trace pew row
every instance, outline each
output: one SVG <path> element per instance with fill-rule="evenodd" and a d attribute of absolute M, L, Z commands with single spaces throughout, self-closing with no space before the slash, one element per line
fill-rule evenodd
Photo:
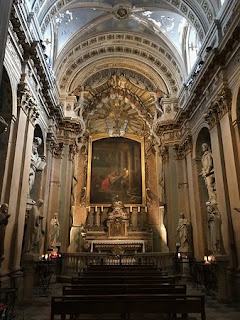
<path fill-rule="evenodd" d="M 143 284 L 97 284 L 92 284 L 86 285 L 67 285 L 63 286 L 62 291 L 63 295 L 82 295 L 88 294 L 92 295 L 111 294 L 135 294 L 139 293 L 144 294 L 186 294 L 186 285 L 184 284 Z"/>
<path fill-rule="evenodd" d="M 128 319 L 133 315 L 144 315 L 144 317 L 148 314 L 167 316 L 168 319 L 176 319 L 177 316 L 181 316 L 185 319 L 189 319 L 188 314 L 196 313 L 201 315 L 201 320 L 206 320 L 205 309 L 205 300 L 203 295 L 177 295 L 169 294 L 171 295 L 163 294 L 142 294 L 136 295 L 126 294 L 124 295 L 84 295 L 72 296 L 52 297 L 51 302 L 51 320 L 60 319 L 67 319 L 67 315 L 72 319 L 78 319 L 79 316 L 88 315 L 120 315 L 124 319 Z"/>
<path fill-rule="evenodd" d="M 165 276 L 149 277 L 142 275 L 143 276 L 139 276 L 133 277 L 135 276 L 129 277 L 113 277 L 115 276 L 104 277 L 98 276 L 100 277 L 74 277 L 71 279 L 71 283 L 74 284 L 108 284 L 113 283 L 117 284 L 118 283 L 123 284 L 138 283 L 142 283 L 146 284 L 147 283 L 151 284 L 156 283 L 175 283 L 175 277 L 169 276 Z"/>

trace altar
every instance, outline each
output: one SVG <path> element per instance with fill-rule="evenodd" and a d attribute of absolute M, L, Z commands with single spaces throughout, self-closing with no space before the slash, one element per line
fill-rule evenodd
<path fill-rule="evenodd" d="M 147 222 L 147 211 L 139 207 L 126 207 L 120 199 L 118 195 L 116 195 L 111 207 L 107 207 L 105 211 L 103 207 L 100 210 L 95 206 L 94 210 L 89 212 L 85 229 L 84 244 L 85 251 L 89 251 L 93 253 L 99 253 L 115 255 L 142 253 L 152 251 L 152 246 L 153 236 L 152 231 Z"/>
<path fill-rule="evenodd" d="M 138 252 L 145 253 L 147 241 L 143 240 L 115 239 L 108 239 L 106 240 L 92 240 L 91 243 L 91 250 L 89 251 L 93 252 L 96 251 L 100 253 L 108 252 L 112 254 L 119 254 L 136 253 Z"/>

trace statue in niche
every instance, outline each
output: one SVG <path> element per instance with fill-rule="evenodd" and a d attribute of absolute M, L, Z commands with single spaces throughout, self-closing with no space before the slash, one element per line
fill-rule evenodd
<path fill-rule="evenodd" d="M 8 223 L 8 220 L 10 216 L 8 213 L 8 204 L 4 203 L 0 206 L 0 257 L 4 255 L 4 248 L 5 230 Z"/>
<path fill-rule="evenodd" d="M 201 160 L 202 164 L 202 170 L 200 175 L 204 178 L 205 184 L 207 188 L 209 198 L 209 202 L 214 203 L 216 203 L 216 199 L 215 180 L 214 170 L 213 159 L 212 154 L 209 146 L 207 143 L 203 143 L 202 146 L 202 150 L 203 152 Z"/>
<path fill-rule="evenodd" d="M 56 247 L 58 237 L 59 237 L 60 228 L 60 224 L 58 218 L 58 213 L 55 213 L 54 216 L 55 217 L 51 219 L 50 226 L 50 246 L 55 247 Z"/>
<path fill-rule="evenodd" d="M 23 248 L 24 253 L 30 253 L 34 252 L 38 253 L 39 249 L 39 245 L 41 241 L 42 235 L 44 233 L 42 223 L 43 217 L 40 212 L 40 208 L 41 208 L 44 202 L 42 199 L 39 199 L 36 204 L 34 204 L 29 212 L 26 229 L 25 235 L 24 246 L 24 250 Z"/>
<path fill-rule="evenodd" d="M 180 215 L 177 230 L 177 241 L 178 241 L 180 245 L 179 248 L 179 252 L 183 253 L 187 253 L 191 251 L 190 244 L 190 224 L 187 218 L 186 219 L 184 215 L 181 211 Z"/>
<path fill-rule="evenodd" d="M 208 204 L 207 207 L 207 215 L 208 235 L 208 249 L 210 253 L 220 253 L 221 247 L 220 248 L 221 230 L 221 219 L 220 214 L 216 205 Z"/>
<path fill-rule="evenodd" d="M 45 159 L 43 157 L 39 156 L 38 149 L 38 148 L 42 143 L 42 139 L 38 137 L 34 137 L 32 149 L 31 160 L 30 164 L 29 183 L 29 195 L 35 183 L 36 170 L 37 171 L 43 171 L 45 167 L 46 163 Z"/>

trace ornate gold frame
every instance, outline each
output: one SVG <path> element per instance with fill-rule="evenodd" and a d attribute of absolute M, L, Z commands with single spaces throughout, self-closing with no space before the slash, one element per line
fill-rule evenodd
<path fill-rule="evenodd" d="M 144 206 L 146 202 L 146 187 L 145 166 L 145 150 L 144 137 L 140 137 L 136 135 L 132 134 L 126 134 L 125 137 L 126 138 L 137 141 L 141 144 L 141 158 L 142 180 L 142 203 L 136 204 L 123 204 L 126 206 L 131 206 L 135 207 L 140 206 Z M 88 155 L 88 160 L 87 181 L 87 199 L 86 197 L 87 206 L 90 206 L 90 198 L 91 178 L 91 174 L 92 166 L 91 168 L 92 158 L 92 145 L 93 141 L 99 140 L 105 138 L 109 138 L 109 135 L 102 133 L 101 134 L 97 134 L 93 136 L 89 136 Z M 111 205 L 109 203 L 103 204 L 95 204 L 95 203 L 92 205 L 102 207 Z"/>

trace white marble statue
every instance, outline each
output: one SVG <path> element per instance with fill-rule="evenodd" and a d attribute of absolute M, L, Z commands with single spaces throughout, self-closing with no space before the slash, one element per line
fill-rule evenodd
<path fill-rule="evenodd" d="M 4 203 L 0 206 L 0 257 L 4 255 L 4 248 L 5 230 L 8 223 L 8 220 L 10 216 L 8 213 L 8 204 Z"/>
<path fill-rule="evenodd" d="M 43 171 L 46 164 L 46 163 L 45 159 L 40 156 L 39 157 L 38 148 L 42 143 L 42 139 L 38 137 L 34 137 L 32 149 L 31 160 L 30 164 L 29 183 L 29 195 L 35 183 L 36 170 L 37 171 Z"/>
<path fill-rule="evenodd" d="M 55 247 L 56 247 L 58 237 L 59 237 L 60 228 L 60 224 L 58 218 L 58 213 L 55 213 L 54 216 L 55 217 L 51 219 L 50 226 L 50 246 Z"/>
<path fill-rule="evenodd" d="M 187 218 L 186 219 L 184 215 L 181 211 L 177 228 L 177 240 L 178 240 L 180 245 L 179 248 L 179 252 L 184 253 L 186 253 L 190 251 L 190 245 L 189 241 L 190 237 L 189 231 L 190 233 L 190 224 Z"/>
<path fill-rule="evenodd" d="M 209 202 L 214 203 L 216 203 L 216 197 L 215 182 L 214 167 L 212 154 L 209 146 L 207 143 L 203 143 L 202 146 L 202 150 L 203 152 L 201 160 L 202 164 L 202 170 L 200 175 L 204 178 L 205 183 L 208 193 L 209 198 Z"/>
<path fill-rule="evenodd" d="M 43 217 L 40 212 L 40 208 L 41 208 L 44 202 L 42 199 L 39 199 L 36 204 L 34 204 L 29 212 L 26 229 L 24 241 L 24 247 L 23 251 L 26 253 L 30 253 L 34 252 L 38 253 L 39 249 L 39 244 L 41 240 L 42 234 L 42 221 Z"/>
<path fill-rule="evenodd" d="M 209 252 L 214 254 L 219 253 L 221 249 L 220 245 L 221 225 L 221 218 L 218 210 L 216 206 L 214 205 L 209 204 L 208 206 L 207 204 L 207 212 L 208 232 L 208 248 Z"/>

